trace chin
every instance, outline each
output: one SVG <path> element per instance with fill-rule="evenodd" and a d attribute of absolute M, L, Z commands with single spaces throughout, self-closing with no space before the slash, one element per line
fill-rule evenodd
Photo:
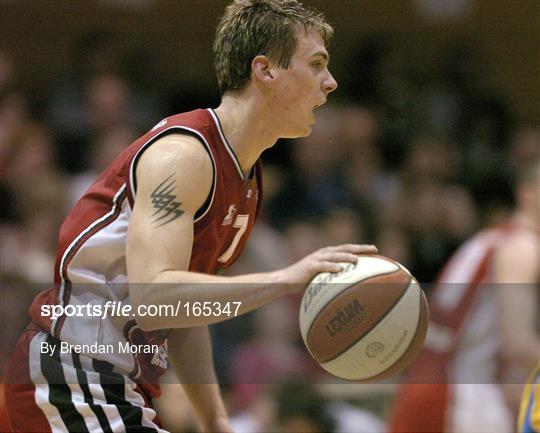
<path fill-rule="evenodd" d="M 303 127 L 299 136 L 300 137 L 305 137 L 309 136 L 312 132 L 313 126 L 315 123 L 315 119 L 311 120 L 306 126 Z"/>
<path fill-rule="evenodd" d="M 312 130 L 312 125 L 308 126 L 300 129 L 300 128 L 295 129 L 295 130 L 281 136 L 281 138 L 292 139 L 300 138 L 309 136 L 311 134 Z"/>
<path fill-rule="evenodd" d="M 312 129 L 310 126 L 309 128 L 305 130 L 300 133 L 295 134 L 294 136 L 288 137 L 289 138 L 300 138 L 309 137 L 307 136 L 311 135 Z"/>
<path fill-rule="evenodd" d="M 306 137 L 310 135 L 311 135 L 312 131 L 312 125 L 308 126 L 303 135 L 302 136 L 302 137 Z"/>

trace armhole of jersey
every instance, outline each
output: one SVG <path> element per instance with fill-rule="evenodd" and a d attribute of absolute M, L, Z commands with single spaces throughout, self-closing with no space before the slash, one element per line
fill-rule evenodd
<path fill-rule="evenodd" d="M 145 143 L 137 152 L 132 161 L 130 166 L 129 181 L 131 197 L 131 202 L 134 203 L 137 185 L 136 174 L 136 170 L 138 162 L 143 153 L 154 143 L 159 139 L 171 134 L 180 134 L 193 136 L 199 140 L 208 154 L 212 163 L 212 185 L 208 195 L 205 201 L 195 214 L 194 222 L 196 222 L 203 218 L 211 207 L 214 198 L 216 187 L 216 178 L 217 170 L 215 161 L 209 145 L 203 135 L 199 132 L 190 128 L 179 126 L 175 126 L 165 130 Z"/>

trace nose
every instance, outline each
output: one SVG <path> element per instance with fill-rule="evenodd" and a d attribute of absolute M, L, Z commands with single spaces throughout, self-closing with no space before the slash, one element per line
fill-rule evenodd
<path fill-rule="evenodd" d="M 334 78 L 330 72 L 329 70 L 326 78 L 323 84 L 324 86 L 325 93 L 328 94 L 332 92 L 337 89 L 338 85 L 337 81 Z"/>

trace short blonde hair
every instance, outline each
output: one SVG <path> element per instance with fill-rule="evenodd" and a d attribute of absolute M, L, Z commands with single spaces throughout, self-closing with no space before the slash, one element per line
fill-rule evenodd
<path fill-rule="evenodd" d="M 251 61 L 258 55 L 266 55 L 280 67 L 288 68 L 292 56 L 296 48 L 299 30 L 309 31 L 315 29 L 320 35 L 327 46 L 333 34 L 333 27 L 326 22 L 324 15 L 314 10 L 308 9 L 296 0 L 235 0 L 227 8 L 217 27 L 214 44 L 214 60 L 220 93 L 241 88 L 249 81 L 251 74 Z"/>

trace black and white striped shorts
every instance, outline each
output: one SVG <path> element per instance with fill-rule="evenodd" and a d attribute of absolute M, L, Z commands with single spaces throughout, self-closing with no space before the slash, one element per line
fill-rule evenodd
<path fill-rule="evenodd" d="M 60 353 L 60 341 L 48 334 L 28 329 L 20 338 L 8 364 L 5 377 L 6 404 L 8 420 L 14 432 L 89 433 L 109 432 L 114 433 L 124 432 L 143 433 L 149 432 L 168 433 L 159 426 L 159 420 L 149 401 L 139 386 L 125 375 L 114 370 L 112 364 L 94 359 L 76 352 Z M 57 349 L 51 353 L 42 353 L 41 347 L 44 341 Z"/>

